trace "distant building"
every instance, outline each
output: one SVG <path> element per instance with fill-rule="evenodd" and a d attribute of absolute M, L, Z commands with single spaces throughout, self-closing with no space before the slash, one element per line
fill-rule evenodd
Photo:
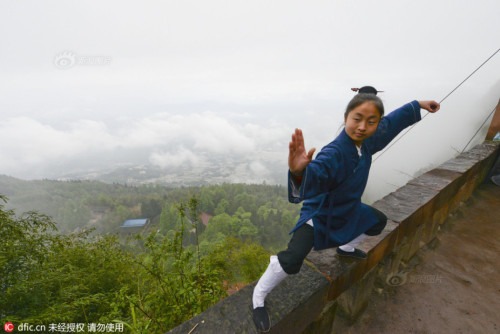
<path fill-rule="evenodd" d="M 207 213 L 203 212 L 202 212 L 199 218 L 200 218 L 203 224 L 203 225 L 207 226 L 208 222 L 210 218 L 213 218 L 213 216 Z"/>
<path fill-rule="evenodd" d="M 205 226 L 207 226 L 208 222 L 213 216 L 207 213 L 203 212 L 201 212 L 201 213 L 198 217 L 198 223 L 200 222 Z M 191 220 L 189 215 L 188 216 L 186 216 L 187 221 L 194 227 L 190 230 L 191 233 L 195 233 L 196 230 L 194 226 L 194 222 Z M 189 213 L 188 211 L 188 215 Z"/>
<path fill-rule="evenodd" d="M 126 220 L 120 228 L 120 232 L 131 233 L 138 232 L 145 228 L 148 224 L 149 224 L 150 220 L 149 218 L 145 218 L 141 219 L 136 219 Z"/>

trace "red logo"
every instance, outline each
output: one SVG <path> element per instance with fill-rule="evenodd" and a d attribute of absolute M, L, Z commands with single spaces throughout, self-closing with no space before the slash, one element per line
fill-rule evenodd
<path fill-rule="evenodd" d="M 8 332 L 12 332 L 14 329 L 14 325 L 12 323 L 8 322 L 9 323 L 5 323 L 4 328 L 5 331 Z"/>

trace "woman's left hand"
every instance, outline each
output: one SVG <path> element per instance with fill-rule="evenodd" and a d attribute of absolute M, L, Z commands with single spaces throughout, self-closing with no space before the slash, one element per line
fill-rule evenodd
<path fill-rule="evenodd" d="M 421 108 L 426 110 L 431 113 L 433 113 L 437 112 L 440 108 L 440 104 L 437 102 L 430 100 L 432 101 L 419 101 L 419 104 Z"/>

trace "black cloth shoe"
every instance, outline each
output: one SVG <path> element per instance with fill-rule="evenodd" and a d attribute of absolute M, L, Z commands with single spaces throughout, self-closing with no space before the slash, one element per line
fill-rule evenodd
<path fill-rule="evenodd" d="M 367 254 L 361 250 L 356 248 L 353 252 L 351 252 L 343 251 L 342 249 L 338 248 L 337 249 L 337 254 L 340 256 L 351 257 L 359 259 L 363 259 L 367 258 Z"/>
<path fill-rule="evenodd" d="M 261 332 L 264 333 L 268 332 L 270 329 L 270 320 L 269 315 L 265 307 L 258 307 L 254 309 L 253 310 L 253 320 L 257 329 Z"/>

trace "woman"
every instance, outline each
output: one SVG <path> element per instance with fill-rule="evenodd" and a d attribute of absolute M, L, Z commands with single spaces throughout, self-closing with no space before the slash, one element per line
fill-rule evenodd
<path fill-rule="evenodd" d="M 376 96 L 377 90 L 369 85 L 359 89 L 357 94 L 348 104 L 345 114 L 345 127 L 336 139 L 322 149 L 313 161 L 314 148 L 306 152 L 302 130 L 296 129 L 289 146 L 289 166 L 288 185 L 289 201 L 293 203 L 304 201 L 299 220 L 292 231 L 293 235 L 287 249 L 271 257 L 269 265 L 254 289 L 253 298 L 253 316 L 256 327 L 262 332 L 270 330 L 270 319 L 263 303 L 267 294 L 289 274 L 297 274 L 306 256 L 314 246 L 315 250 L 337 247 L 337 253 L 341 256 L 349 256 L 357 258 L 365 258 L 366 254 L 355 247 L 366 237 L 380 234 L 385 226 L 387 219 L 383 213 L 361 202 L 361 198 L 367 182 L 373 154 L 381 150 L 405 128 L 419 121 L 421 108 L 433 113 L 439 110 L 440 104 L 434 101 L 412 101 L 384 117 L 384 107 L 382 101 Z"/>

